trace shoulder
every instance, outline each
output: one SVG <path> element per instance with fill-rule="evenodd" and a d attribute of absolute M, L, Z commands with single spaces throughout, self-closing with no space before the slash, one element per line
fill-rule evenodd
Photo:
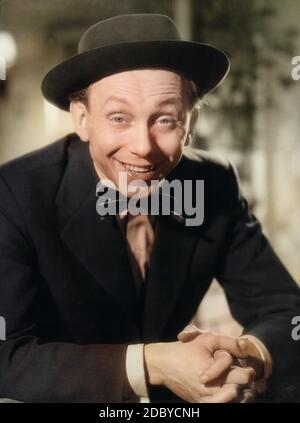
<path fill-rule="evenodd" d="M 219 155 L 215 153 L 210 152 L 195 148 L 188 147 L 184 149 L 183 159 L 187 165 L 191 167 L 194 171 L 194 169 L 203 169 L 209 171 L 214 171 L 227 172 L 231 170 L 232 165 L 228 159 Z"/>
<path fill-rule="evenodd" d="M 177 172 L 181 178 L 193 180 L 199 179 L 204 181 L 204 188 L 207 200 L 212 200 L 217 204 L 221 203 L 231 205 L 240 200 L 241 195 L 239 179 L 237 171 L 235 167 L 226 157 L 222 157 L 217 154 L 198 149 L 188 147 L 185 149 L 183 157 Z"/>
<path fill-rule="evenodd" d="M 48 207 L 54 199 L 64 174 L 68 161 L 68 157 L 71 143 L 76 144 L 76 138 L 75 134 L 69 134 L 64 137 L 44 147 L 10 161 L 0 166 L 0 213 L 11 216 L 15 213 L 16 205 L 24 210 L 28 210 L 32 209 L 33 205 L 38 209 Z"/>
<path fill-rule="evenodd" d="M 192 179 L 196 177 L 199 178 L 201 177 L 209 182 L 219 185 L 221 185 L 226 182 L 228 183 L 232 183 L 237 186 L 239 185 L 239 179 L 237 171 L 235 167 L 228 159 L 217 154 L 199 149 L 187 147 L 184 152 L 179 172 L 184 173 L 185 177 L 190 176 Z"/>

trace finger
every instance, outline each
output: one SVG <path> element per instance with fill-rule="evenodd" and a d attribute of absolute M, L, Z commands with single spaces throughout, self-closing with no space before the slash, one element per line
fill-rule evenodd
<path fill-rule="evenodd" d="M 213 352 L 217 350 L 226 350 L 231 354 L 238 358 L 244 358 L 248 355 L 247 354 L 242 348 L 236 338 L 222 335 L 215 335 L 207 334 L 209 335 L 204 335 L 206 338 L 206 344 L 209 349 Z"/>
<path fill-rule="evenodd" d="M 256 376 L 256 374 L 253 368 L 249 367 L 245 368 L 243 368 L 232 366 L 231 370 L 228 373 L 225 378 L 224 384 L 225 383 L 242 385 L 247 386 L 245 385 L 250 385 L 254 380 Z"/>
<path fill-rule="evenodd" d="M 198 328 L 194 325 L 190 324 L 191 325 L 187 325 L 177 336 L 177 339 L 182 342 L 188 342 L 192 340 L 199 335 L 205 332 Z"/>
<path fill-rule="evenodd" d="M 232 357 L 227 351 L 219 350 L 214 353 L 214 357 L 215 359 L 211 365 L 206 369 L 200 377 L 200 382 L 204 384 L 208 382 L 210 382 L 216 379 L 222 375 L 224 371 L 225 371 L 230 367 L 233 362 L 233 358 Z"/>
<path fill-rule="evenodd" d="M 238 399 L 239 393 L 238 385 L 232 384 L 225 384 L 227 385 L 223 385 L 219 392 L 215 393 L 214 395 L 208 396 L 204 396 L 200 398 L 199 402 L 212 403 L 226 403 L 235 401 Z"/>
<path fill-rule="evenodd" d="M 210 396 L 219 392 L 222 388 L 221 386 L 217 386 L 209 387 L 203 384 L 199 384 L 199 386 L 198 391 L 201 396 Z"/>
<path fill-rule="evenodd" d="M 177 339 L 181 342 L 185 343 L 191 341 L 197 337 L 198 336 L 202 334 L 198 332 L 181 332 L 177 337 Z"/>

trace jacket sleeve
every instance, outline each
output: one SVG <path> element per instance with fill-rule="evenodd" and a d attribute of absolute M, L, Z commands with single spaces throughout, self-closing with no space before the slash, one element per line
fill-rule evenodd
<path fill-rule="evenodd" d="M 261 340 L 271 353 L 273 364 L 273 373 L 269 382 L 269 388 L 266 394 L 266 400 L 275 401 L 299 401 L 300 395 L 300 342 L 292 339 L 292 320 L 294 316 L 300 315 L 300 290 L 276 255 L 262 231 L 261 226 L 255 216 L 250 213 L 247 202 L 241 195 L 235 171 L 230 167 L 228 183 L 231 187 L 232 203 L 229 228 L 227 238 L 226 253 L 218 270 L 218 279 L 223 287 L 232 313 L 235 319 L 241 323 L 244 328 L 244 333 L 252 334 Z"/>
<path fill-rule="evenodd" d="M 37 284 L 35 280 L 36 255 L 18 205 L 4 180 L 0 177 L 0 315 L 6 320 L 6 340 L 0 340 L 0 397 L 10 398 L 24 402 L 134 402 L 138 400 L 131 388 L 126 373 L 126 356 L 127 344 L 95 345 L 83 345 L 59 342 L 44 342 L 36 336 L 36 330 L 35 307 L 37 299 Z"/>

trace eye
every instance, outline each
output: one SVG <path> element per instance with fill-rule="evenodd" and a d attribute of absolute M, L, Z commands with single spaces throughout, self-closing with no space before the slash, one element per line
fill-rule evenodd
<path fill-rule="evenodd" d="M 126 123 L 125 122 L 125 118 L 121 115 L 115 115 L 111 117 L 110 120 L 115 123 L 118 124 Z"/>
<path fill-rule="evenodd" d="M 156 125 L 157 124 L 162 127 L 170 128 L 174 128 L 176 126 L 177 122 L 174 118 L 168 117 L 162 117 L 156 121 Z"/>
<path fill-rule="evenodd" d="M 165 119 L 167 118 L 163 119 L 162 119 L 158 121 L 158 122 L 162 124 L 165 124 L 176 123 L 170 119 Z"/>

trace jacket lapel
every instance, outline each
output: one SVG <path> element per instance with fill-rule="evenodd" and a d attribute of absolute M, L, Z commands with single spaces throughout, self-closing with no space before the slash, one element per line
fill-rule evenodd
<path fill-rule="evenodd" d="M 110 297 L 120 306 L 124 313 L 134 322 L 137 318 L 137 301 L 126 249 L 125 242 L 114 216 L 110 216 L 102 221 L 96 211 L 96 186 L 99 179 L 94 169 L 89 153 L 88 144 L 77 140 L 72 140 L 69 149 L 69 158 L 68 163 L 56 200 L 59 213 L 59 223 L 62 239 L 69 249 L 97 281 Z"/>
<path fill-rule="evenodd" d="M 146 284 L 146 295 L 144 315 L 143 338 L 145 342 L 150 342 L 157 341 L 163 333 L 166 325 L 171 316 L 180 295 L 184 287 L 194 249 L 197 239 L 196 235 L 190 232 L 182 230 L 178 223 L 172 221 L 168 218 L 161 217 L 158 222 L 156 236 L 151 258 L 149 275 Z"/>
<path fill-rule="evenodd" d="M 209 187 L 206 170 L 201 168 L 198 161 L 195 169 L 195 161 L 191 161 L 184 156 L 175 169 L 165 178 L 170 181 L 174 179 L 184 180 L 203 179 L 208 189 L 205 194 L 204 208 L 205 219 L 203 225 L 196 227 L 188 227 L 183 223 L 166 216 L 160 216 L 158 220 L 156 237 L 151 256 L 150 269 L 147 282 L 144 316 L 143 337 L 146 342 L 155 342 L 162 338 L 167 325 L 171 318 L 175 318 L 176 306 L 180 298 L 191 287 L 187 286 L 195 249 L 205 252 L 197 257 L 197 268 L 203 270 L 203 274 L 199 274 L 199 284 L 203 276 L 212 271 L 210 262 L 215 246 L 215 236 L 211 230 L 209 219 L 211 212 L 209 204 L 212 200 L 207 198 L 211 191 Z M 191 314 L 190 318 L 193 318 L 193 310 L 190 310 Z M 191 304 L 197 299 L 191 298 Z M 186 322 L 177 322 L 183 326 Z"/>

